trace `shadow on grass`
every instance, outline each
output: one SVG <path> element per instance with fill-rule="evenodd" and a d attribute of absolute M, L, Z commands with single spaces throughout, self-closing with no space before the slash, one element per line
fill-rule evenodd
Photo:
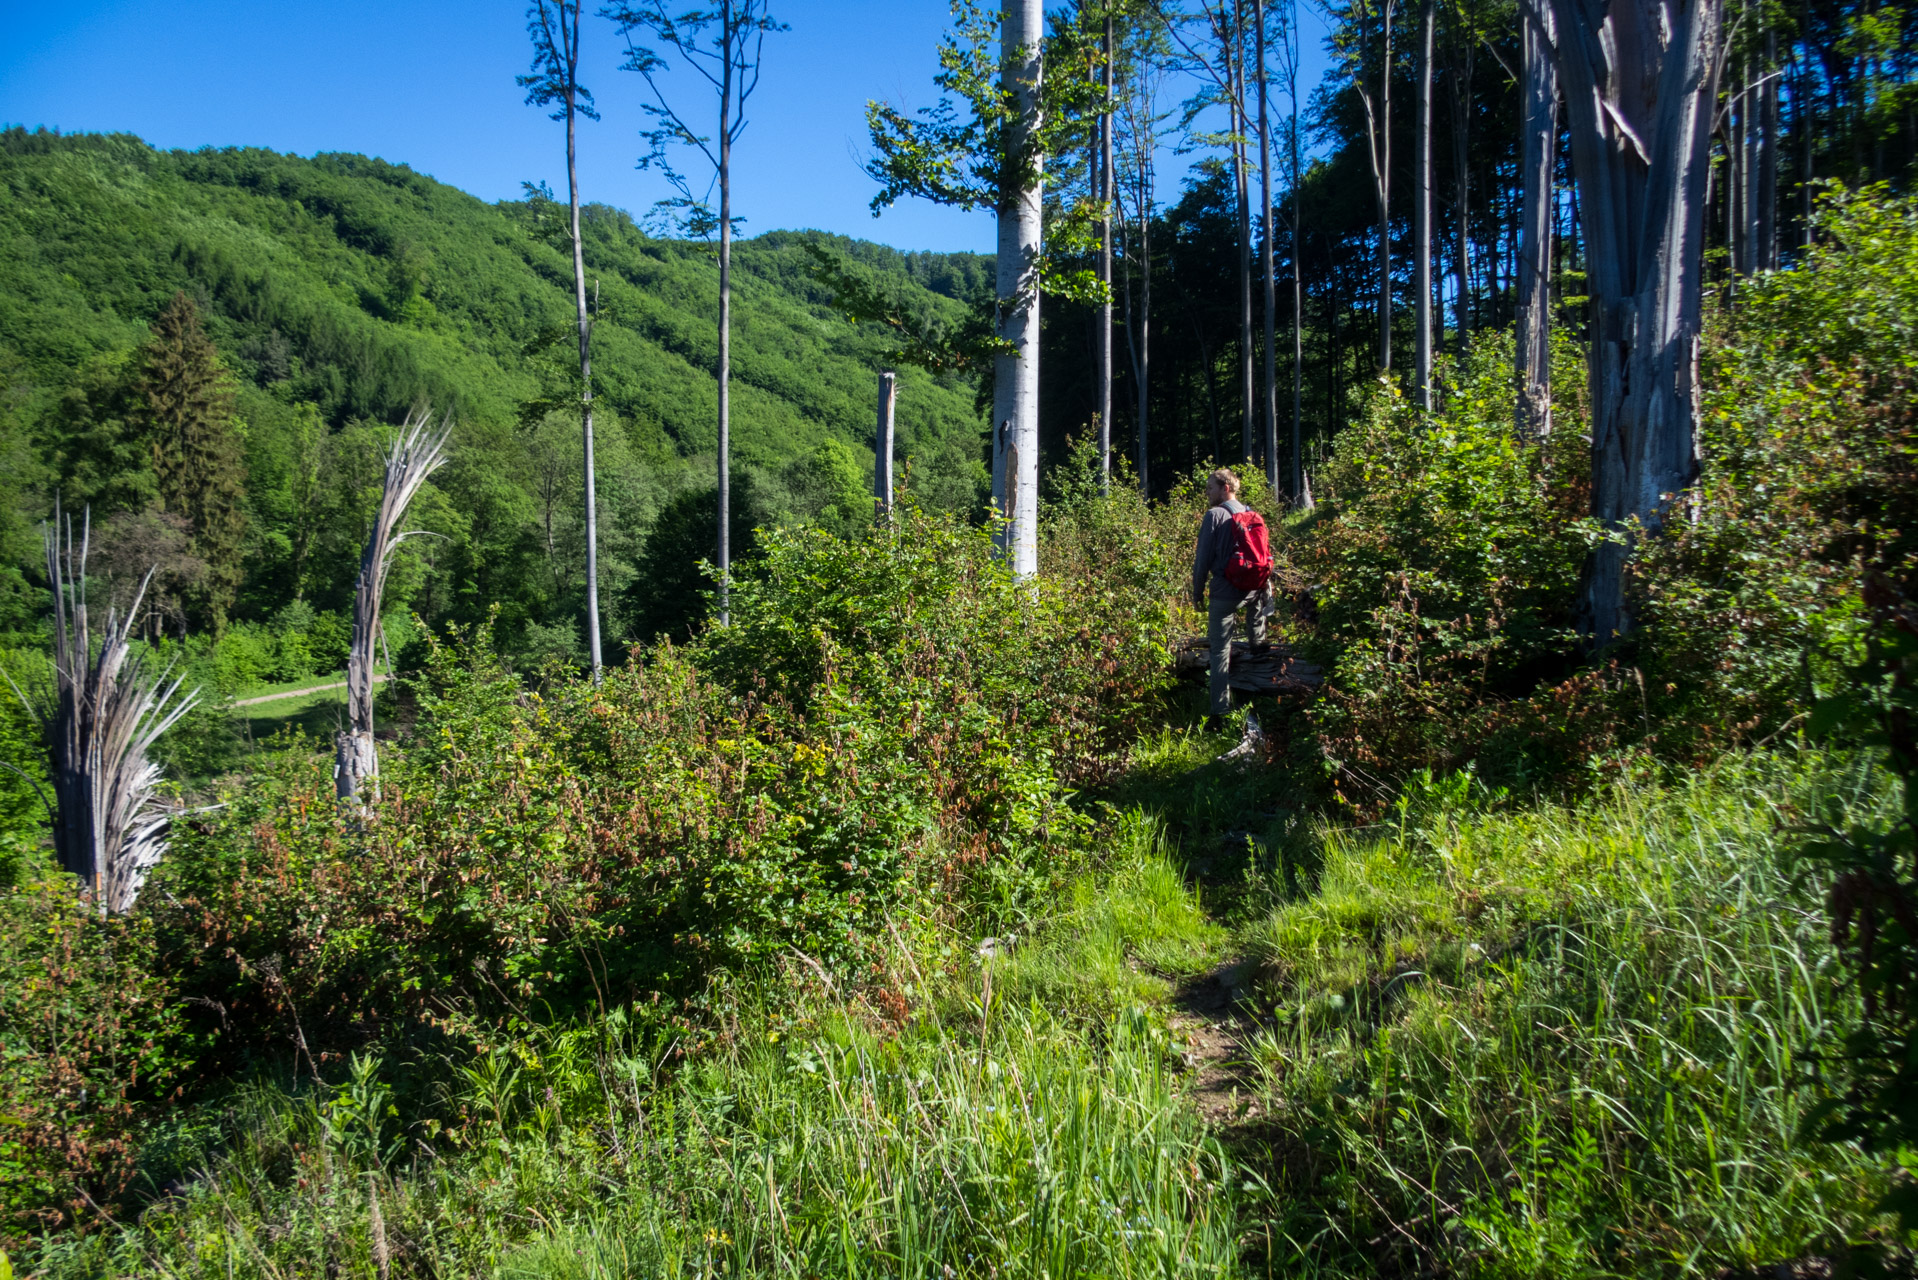
<path fill-rule="evenodd" d="M 242 723 L 244 738 L 256 747 L 262 746 L 284 730 L 297 730 L 320 742 L 330 742 L 337 731 L 343 727 L 345 714 L 344 689 L 335 689 L 301 698 L 292 698 L 237 710 L 234 717 Z"/>
<path fill-rule="evenodd" d="M 1296 709 L 1263 697 L 1234 715 L 1224 733 L 1205 732 L 1206 695 L 1203 687 L 1182 683 L 1167 694 L 1163 730 L 1139 740 L 1125 774 L 1093 795 L 1121 811 L 1136 810 L 1157 822 L 1165 833 L 1169 856 L 1215 918 L 1230 925 L 1270 909 L 1274 903 L 1309 893 L 1317 878 L 1317 845 L 1307 838 L 1306 799 L 1301 780 L 1283 759 L 1257 755 L 1246 761 L 1223 762 L 1216 758 L 1239 743 L 1244 711 L 1251 710 L 1279 741 Z"/>

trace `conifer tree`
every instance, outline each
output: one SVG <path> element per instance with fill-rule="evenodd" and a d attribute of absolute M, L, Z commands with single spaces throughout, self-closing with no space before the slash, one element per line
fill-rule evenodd
<path fill-rule="evenodd" d="M 246 519 L 244 507 L 245 464 L 236 423 L 232 385 L 202 327 L 195 306 L 183 292 L 177 292 L 153 323 L 151 336 L 139 354 L 133 381 L 134 413 L 149 446 L 161 509 L 187 521 L 195 551 L 208 565 L 197 604 L 205 622 L 220 630 L 240 584 Z"/>

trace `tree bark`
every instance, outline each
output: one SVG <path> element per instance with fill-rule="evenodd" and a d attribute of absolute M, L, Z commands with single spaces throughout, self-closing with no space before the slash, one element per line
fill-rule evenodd
<path fill-rule="evenodd" d="M 1298 76 L 1300 56 L 1297 0 L 1293 0 L 1287 34 L 1289 44 L 1287 65 L 1290 111 L 1289 133 L 1290 173 L 1293 210 L 1291 231 L 1292 243 L 1291 261 L 1293 282 L 1293 394 L 1290 450 L 1291 472 L 1289 490 L 1291 502 L 1296 508 L 1309 509 L 1311 504 L 1303 479 L 1302 440 L 1302 384 L 1303 374 L 1302 329 L 1303 311 L 1302 260 L 1304 239 L 1301 191 L 1301 163 L 1298 112 Z"/>
<path fill-rule="evenodd" d="M 1615 0 L 1605 9 L 1590 0 L 1553 0 L 1558 72 L 1565 95 L 1588 254 L 1592 308 L 1588 372 L 1592 410 L 1592 512 L 1618 539 L 1597 547 L 1586 568 L 1578 624 L 1589 646 L 1602 647 L 1631 629 L 1623 575 L 1633 521 L 1656 534 L 1672 503 L 1696 479 L 1698 464 L 1695 429 L 1702 299 L 1703 215 L 1711 130 L 1717 95 L 1722 17 L 1719 0 Z"/>
<path fill-rule="evenodd" d="M 1041 200 L 1043 160 L 1032 140 L 1038 124 L 1043 28 L 1043 0 L 1002 0 L 1002 77 L 1012 91 L 1015 111 L 1005 127 L 1004 145 L 1006 181 L 1002 181 L 998 222 L 997 287 L 999 334 L 1015 351 L 995 355 L 993 483 L 994 507 L 1005 522 L 998 535 L 1001 551 L 1019 578 L 1036 574 L 1039 353 L 1039 294 L 1037 271 L 1042 232 Z"/>
<path fill-rule="evenodd" d="M 1105 108 L 1100 115 L 1099 197 L 1101 208 L 1099 273 L 1105 294 L 1100 309 L 1096 357 L 1098 368 L 1098 428 L 1102 494 L 1109 493 L 1112 454 L 1113 342 L 1112 263 L 1113 259 L 1112 208 L 1114 199 L 1112 99 L 1115 87 L 1113 21 L 1109 8 L 1105 15 L 1103 39 Z"/>
<path fill-rule="evenodd" d="M 1557 75 L 1553 60 L 1553 20 L 1548 0 L 1522 5 L 1521 199 L 1518 262 L 1517 329 L 1516 336 L 1517 426 L 1521 435 L 1543 440 L 1550 432 L 1549 342 L 1553 171 L 1556 148 Z"/>
<path fill-rule="evenodd" d="M 1256 98 L 1257 102 L 1262 223 L 1263 337 L 1263 388 L 1261 400 L 1267 485 L 1274 495 L 1282 494 L 1277 424 L 1276 347 L 1276 287 L 1274 257 L 1274 229 L 1266 35 L 1266 14 L 1264 0 L 1254 0 Z"/>
<path fill-rule="evenodd" d="M 1235 0 L 1226 53 L 1227 83 L 1229 87 L 1233 137 L 1232 158 L 1237 203 L 1240 331 L 1239 353 L 1242 424 L 1241 461 L 1249 462 L 1256 458 L 1255 362 L 1252 314 L 1252 236 L 1248 160 L 1244 54 L 1243 0 Z"/>
<path fill-rule="evenodd" d="M 717 612 L 720 625 L 730 625 L 730 264 L 732 237 L 730 210 L 730 162 L 732 86 L 735 60 L 731 54 L 733 26 L 732 0 L 722 0 L 722 34 L 727 55 L 722 59 L 717 168 L 720 196 L 719 225 L 719 306 L 717 376 L 717 564 L 718 575 Z"/>
<path fill-rule="evenodd" d="M 1435 0 L 1425 0 L 1421 14 L 1421 47 L 1418 65 L 1418 97 L 1416 131 L 1414 236 L 1415 346 L 1415 391 L 1422 410 L 1429 414 L 1432 409 L 1433 315 L 1432 282 L 1432 233 L 1433 175 L 1432 152 L 1432 61 L 1435 18 Z"/>
<path fill-rule="evenodd" d="M 1378 219 L 1376 258 L 1379 290 L 1377 300 L 1378 340 L 1378 366 L 1382 372 L 1391 368 L 1392 308 L 1389 202 L 1391 171 L 1391 131 L 1392 27 L 1396 0 L 1387 0 L 1381 15 L 1382 60 L 1380 93 L 1375 112 L 1373 96 L 1365 89 L 1362 64 L 1356 77 L 1368 124 L 1368 152 L 1375 184 Z"/>
<path fill-rule="evenodd" d="M 1455 335 L 1458 354 L 1462 359 L 1468 348 L 1471 327 L 1470 178 L 1469 129 L 1473 98 L 1472 85 L 1476 45 L 1468 31 L 1459 41 L 1461 48 L 1450 80 L 1453 105 L 1453 154 L 1456 202 L 1455 245 L 1456 268 Z"/>
<path fill-rule="evenodd" d="M 1782 139 L 1781 97 L 1782 69 L 1778 66 L 1776 33 L 1767 22 L 1765 69 L 1769 78 L 1763 90 L 1761 120 L 1765 141 L 1759 174 L 1759 222 L 1760 270 L 1775 270 L 1778 266 L 1778 240 L 1777 197 L 1779 150 Z"/>
<path fill-rule="evenodd" d="M 895 412 L 898 376 L 893 371 L 879 373 L 877 414 L 875 437 L 875 469 L 874 492 L 878 519 L 882 522 L 889 520 L 893 508 L 894 492 L 893 462 L 895 443 Z"/>

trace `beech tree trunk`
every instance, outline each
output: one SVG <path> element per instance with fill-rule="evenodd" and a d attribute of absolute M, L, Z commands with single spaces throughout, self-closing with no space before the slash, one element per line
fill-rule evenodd
<path fill-rule="evenodd" d="M 1238 231 L 1240 335 L 1239 351 L 1242 424 L 1241 460 L 1249 462 L 1256 458 L 1255 364 L 1252 313 L 1252 231 L 1247 148 L 1248 122 L 1245 109 L 1242 7 L 1236 4 L 1227 55 L 1228 84 L 1230 88 L 1233 136 L 1232 154 L 1237 203 Z"/>
<path fill-rule="evenodd" d="M 719 305 L 717 371 L 717 567 L 719 575 L 717 603 L 720 626 L 729 625 L 730 553 L 730 265 L 732 234 L 730 211 L 730 163 L 732 84 L 735 67 L 732 56 L 724 57 L 719 99 L 720 109 L 717 174 L 720 194 L 719 219 Z M 732 26 L 731 7 L 727 4 L 722 31 L 730 33 Z"/>
<path fill-rule="evenodd" d="M 1264 0 L 1254 0 L 1256 101 L 1258 116 L 1259 162 L 1261 195 L 1263 310 L 1263 388 L 1261 400 L 1266 475 L 1269 489 L 1276 495 L 1285 492 L 1281 486 L 1277 423 L 1276 348 L 1276 284 L 1274 270 L 1274 230 L 1266 36 L 1266 14 Z"/>
<path fill-rule="evenodd" d="M 1039 293 L 1037 271 L 1042 232 L 1041 202 L 1043 161 L 1032 141 L 1038 123 L 1043 27 L 1043 0 L 1002 0 L 1002 77 L 1014 94 L 1015 113 L 1005 126 L 1004 150 L 1007 181 L 1002 182 L 998 216 L 997 293 L 999 334 L 1015 351 L 995 356 L 993 455 L 993 501 L 1004 523 L 998 535 L 1001 550 L 1017 577 L 1036 574 L 1039 354 Z"/>
<path fill-rule="evenodd" d="M 1471 321 L 1470 184 L 1469 159 L 1470 115 L 1473 104 L 1472 85 L 1476 45 L 1468 31 L 1459 39 L 1460 49 L 1450 77 L 1453 108 L 1453 152 L 1456 211 L 1455 236 L 1456 282 L 1455 313 L 1455 335 L 1458 354 L 1463 357 L 1469 345 Z"/>
<path fill-rule="evenodd" d="M 1628 540 L 1634 522 L 1653 535 L 1697 475 L 1696 423 L 1705 199 L 1722 27 L 1721 0 L 1552 0 L 1558 72 L 1564 92 L 1581 204 L 1592 302 L 1588 373 L 1592 411 L 1592 510 L 1607 528 Z M 1596 549 L 1587 565 L 1580 604 L 1580 629 L 1590 647 L 1602 647 L 1631 629 L 1623 573 L 1629 546 L 1610 541 Z"/>
<path fill-rule="evenodd" d="M 1553 21 L 1548 0 L 1522 7 L 1521 197 L 1517 285 L 1516 375 L 1518 428 L 1521 434 L 1542 440 L 1550 431 L 1549 342 L 1553 171 L 1557 122 L 1557 77 L 1553 59 Z"/>
<path fill-rule="evenodd" d="M 1298 3 L 1293 0 L 1287 34 L 1289 44 L 1287 66 L 1290 109 L 1289 138 L 1291 190 L 1293 194 L 1291 262 L 1293 282 L 1293 396 L 1290 459 L 1291 463 L 1290 498 L 1295 507 L 1309 509 L 1312 501 L 1304 485 L 1302 451 L 1302 389 L 1303 367 L 1302 336 L 1303 302 L 1302 269 L 1303 237 L 1301 190 L 1301 163 L 1298 114 L 1298 76 L 1300 56 L 1298 41 Z"/>
<path fill-rule="evenodd" d="M 451 428 L 450 421 L 432 427 L 429 411 L 422 407 L 407 419 L 385 459 L 381 504 L 364 547 L 353 605 L 351 639 L 347 669 L 347 727 L 336 735 L 335 789 L 339 800 L 359 803 L 368 791 L 377 799 L 377 751 L 374 734 L 374 677 L 385 583 L 393 552 L 407 535 L 398 529 L 407 507 L 424 483 L 445 462 L 445 447 Z"/>
<path fill-rule="evenodd" d="M 1098 387 L 1098 442 L 1100 458 L 1102 494 L 1109 493 L 1112 450 L 1113 329 L 1112 276 L 1113 247 L 1112 210 L 1114 199 L 1113 148 L 1114 39 L 1113 20 L 1110 11 L 1105 14 L 1102 48 L 1104 57 L 1103 80 L 1105 108 L 1100 115 L 1098 177 L 1101 210 L 1099 276 L 1104 288 L 1104 298 L 1099 309 L 1099 327 L 1096 345 Z"/>
<path fill-rule="evenodd" d="M 1381 371 L 1389 371 L 1391 365 L 1392 309 L 1390 225 L 1392 40 L 1392 27 L 1396 5 L 1394 0 L 1387 0 L 1381 15 L 1381 35 L 1383 48 L 1380 93 L 1376 102 L 1365 86 L 1362 65 L 1356 77 L 1361 98 L 1367 114 L 1368 136 L 1368 154 L 1374 179 L 1378 218 L 1376 257 L 1378 284 L 1377 310 L 1378 328 L 1378 365 Z"/>
<path fill-rule="evenodd" d="M 1432 280 L 1433 131 L 1432 110 L 1432 63 L 1435 17 L 1435 0 L 1425 0 L 1421 14 L 1421 46 L 1418 67 L 1418 95 L 1416 130 L 1414 238 L 1415 344 L 1415 391 L 1422 410 L 1430 414 L 1432 407 L 1433 315 Z"/>

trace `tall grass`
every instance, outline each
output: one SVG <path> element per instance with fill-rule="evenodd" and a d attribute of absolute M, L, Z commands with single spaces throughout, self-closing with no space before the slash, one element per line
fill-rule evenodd
<path fill-rule="evenodd" d="M 407 1083 L 370 1058 L 355 1058 L 342 1081 L 293 1093 L 260 1086 L 235 1096 L 204 1174 L 120 1230 L 61 1245 L 37 1258 L 41 1273 L 225 1277 L 464 1275 L 611 1277 L 671 1275 L 856 1276 L 1214 1276 L 1235 1271 L 1238 1217 L 1231 1163 L 1181 1101 L 1159 1003 L 1169 974 L 1204 965 L 1223 938 L 1189 895 L 1149 823 L 1122 823 L 1099 884 L 1073 887 L 1029 938 L 981 940 L 902 920 L 891 964 L 906 1005 L 823 987 L 813 993 L 715 994 L 719 1040 L 688 1062 L 667 1043 L 639 1044 L 625 1019 L 540 1031 L 448 1067 L 434 1123 L 404 1125 L 395 1102 Z"/>
<path fill-rule="evenodd" d="M 1829 1041 L 1842 1002 L 1811 896 L 1794 884 L 1780 854 L 1791 815 L 1834 795 L 1873 804 L 1869 777 L 1836 775 L 1819 758 L 1729 758 L 1713 770 L 1664 788 L 1628 784 L 1580 807 L 1475 817 L 1457 795 L 1401 806 L 1398 823 L 1367 832 L 1325 832 L 1319 894 L 1274 910 L 1251 934 L 1276 1016 L 1253 1055 L 1273 1115 L 1279 1194 L 1269 1210 L 1275 1262 L 1289 1269 L 1352 1275 L 1425 1270 L 1488 1276 L 1710 1275 L 1837 1248 L 1869 1230 L 1884 1175 L 1854 1150 L 1803 1147 L 1796 1134 L 1816 1096 L 1802 1051 Z"/>

